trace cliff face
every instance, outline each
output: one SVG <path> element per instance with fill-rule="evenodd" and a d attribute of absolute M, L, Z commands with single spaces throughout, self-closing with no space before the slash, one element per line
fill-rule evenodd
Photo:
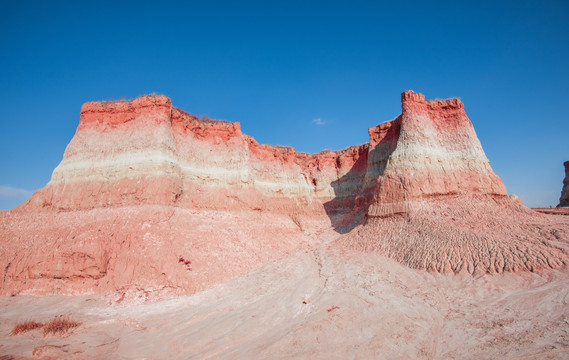
<path fill-rule="evenodd" d="M 254 139 L 241 133 L 239 123 L 203 120 L 172 106 L 168 97 L 152 95 L 130 101 L 85 103 L 77 130 L 49 183 L 18 208 L 0 214 L 0 266 L 5 269 L 0 287 L 1 293 L 81 293 L 85 292 L 120 293 L 146 297 L 164 294 L 187 294 L 204 289 L 313 244 L 315 230 L 330 226 L 330 217 L 339 217 L 353 208 L 355 196 L 362 186 L 367 162 L 367 145 L 354 146 L 341 151 L 326 151 L 312 155 L 297 152 L 291 148 L 258 144 Z"/>
<path fill-rule="evenodd" d="M 402 94 L 402 114 L 391 121 L 369 128 L 370 143 L 314 154 L 297 153 L 293 148 L 258 144 L 254 139 L 241 133 L 239 123 L 203 120 L 176 108 L 163 96 L 143 96 L 131 101 L 84 103 L 79 125 L 49 183 L 18 208 L 0 214 L 0 266 L 3 270 L 0 293 L 77 293 L 94 292 L 148 297 L 154 294 L 186 294 L 202 290 L 297 251 L 306 251 L 320 241 L 320 235 L 332 226 L 339 233 L 351 232 L 335 243 L 344 248 L 380 252 L 414 268 L 445 272 L 481 272 L 529 270 L 561 266 L 563 256 L 537 238 L 529 223 L 540 217 L 507 197 L 504 184 L 492 170 L 459 99 L 426 101 L 422 95 L 408 90 Z"/>
<path fill-rule="evenodd" d="M 426 101 L 423 95 L 408 91 L 402 94 L 402 113 L 397 119 L 369 128 L 370 143 L 335 152 L 327 151 L 312 155 L 297 152 L 291 148 L 258 144 L 254 139 L 241 133 L 240 124 L 221 121 L 201 120 L 172 106 L 170 100 L 163 96 L 144 96 L 129 102 L 87 103 L 82 107 L 80 124 L 49 184 L 32 197 L 23 208 L 70 210 L 149 204 L 189 207 L 197 205 L 218 209 L 239 207 L 269 209 L 308 207 L 311 212 L 322 211 L 321 203 L 336 199 L 327 209 L 328 213 L 368 207 L 367 215 L 380 217 L 409 212 L 417 201 L 444 195 L 481 193 L 493 196 L 506 196 L 506 190 L 501 180 L 492 170 L 459 99 Z"/>
<path fill-rule="evenodd" d="M 76 134 L 66 149 L 63 160 L 55 170 L 48 185 L 37 193 L 21 209 L 74 210 L 148 204 L 193 207 L 197 205 L 218 209 L 238 207 L 272 209 L 311 203 L 313 198 L 319 199 L 352 196 L 361 189 L 365 162 L 358 174 L 337 181 L 352 169 L 356 161 L 367 155 L 367 145 L 356 146 L 337 152 L 327 151 L 313 155 L 299 153 L 291 148 L 258 144 L 254 139 L 241 133 L 240 124 L 221 121 L 201 120 L 172 106 L 170 100 L 163 96 L 144 96 L 128 102 L 102 103 L 86 103 L 81 109 L 81 118 Z M 333 189 L 332 182 L 342 183 Z"/>
<path fill-rule="evenodd" d="M 340 248 L 379 253 L 415 269 L 446 273 L 468 273 L 472 274 L 529 271 L 562 267 L 567 261 L 566 250 L 556 245 L 560 239 L 569 239 L 569 229 L 552 227 L 548 220 L 526 208 L 521 202 L 510 199 L 502 181 L 492 170 L 461 101 L 457 99 L 428 101 L 420 94 L 408 90 L 402 94 L 402 114 L 394 120 L 370 129 L 371 136 L 368 167 L 368 183 L 375 183 L 367 214 L 366 221 L 334 244 Z M 540 234 L 534 234 L 537 228 Z"/>
<path fill-rule="evenodd" d="M 569 161 L 564 162 L 565 173 L 565 177 L 563 182 L 563 186 L 560 199 L 560 203 L 559 203 L 558 207 L 569 207 Z"/>
<path fill-rule="evenodd" d="M 368 210 L 368 216 L 389 216 L 394 214 L 411 212 L 420 200 L 448 195 L 473 194 L 483 194 L 491 196 L 507 196 L 506 190 L 502 181 L 492 170 L 474 131 L 472 124 L 464 112 L 464 106 L 459 99 L 426 101 L 422 94 L 407 91 L 402 94 L 402 114 L 391 122 L 370 129 L 370 156 L 372 163 L 368 179 L 375 183 L 372 203 Z"/>

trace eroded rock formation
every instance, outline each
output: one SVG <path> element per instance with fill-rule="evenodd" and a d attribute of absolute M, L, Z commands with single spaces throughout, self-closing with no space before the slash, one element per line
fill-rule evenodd
<path fill-rule="evenodd" d="M 135 292 L 150 296 L 163 293 L 183 294 L 202 290 L 307 246 L 314 241 L 314 229 L 331 224 L 327 212 L 340 216 L 353 208 L 354 194 L 359 191 L 366 167 L 367 145 L 355 146 L 338 152 L 326 151 L 313 155 L 298 153 L 292 148 L 258 144 L 254 139 L 241 133 L 239 124 L 222 121 L 201 120 L 172 106 L 170 100 L 163 96 L 143 96 L 131 101 L 85 103 L 82 108 L 79 126 L 50 182 L 18 208 L 0 214 L 2 293 L 37 292 Z M 333 204 L 324 209 L 323 203 Z"/>
<path fill-rule="evenodd" d="M 241 133 L 239 123 L 199 119 L 172 106 L 170 100 L 164 96 L 144 96 L 128 102 L 86 103 L 81 110 L 81 119 L 76 133 L 65 152 L 63 160 L 55 170 L 48 185 L 36 193 L 21 209 L 48 209 L 68 211 L 74 210 L 139 205 L 175 205 L 181 207 L 193 207 L 200 206 L 217 209 L 252 208 L 277 209 L 297 204 L 305 207 L 315 198 L 329 199 L 338 196 L 352 196 L 361 186 L 357 179 L 344 178 L 335 189 L 331 184 L 347 174 L 359 158 L 367 154 L 367 145 L 356 146 L 337 152 L 327 151 L 313 155 L 296 152 L 293 148 L 258 144 L 254 139 Z"/>
<path fill-rule="evenodd" d="M 409 91 L 402 94 L 402 114 L 394 120 L 370 129 L 371 138 L 369 155 L 378 170 L 371 178 L 377 179 L 368 211 L 366 222 L 339 240 L 336 245 L 344 248 L 377 252 L 417 269 L 448 273 L 477 273 L 513 271 L 531 271 L 548 268 L 558 268 L 566 262 L 567 249 L 558 242 L 559 238 L 569 239 L 568 229 L 559 230 L 549 224 L 547 220 L 508 197 L 504 184 L 491 168 L 461 101 L 457 99 L 428 101 L 420 94 Z M 377 151 L 376 143 L 383 147 Z"/>
<path fill-rule="evenodd" d="M 402 114 L 394 120 L 370 129 L 370 155 L 373 170 L 369 179 L 376 182 L 374 189 L 373 200 L 368 212 L 369 216 L 387 216 L 399 213 L 409 213 L 421 199 L 450 195 L 471 194 L 484 194 L 496 197 L 506 196 L 506 189 L 499 177 L 493 172 L 478 140 L 471 123 L 464 111 L 464 104 L 458 99 L 426 101 L 422 94 L 407 91 L 402 94 Z"/>
<path fill-rule="evenodd" d="M 569 207 L 569 161 L 564 162 L 565 173 L 565 177 L 563 182 L 563 186 L 560 199 L 560 203 L 559 203 L 558 207 Z"/>
<path fill-rule="evenodd" d="M 35 292 L 39 293 L 82 292 L 157 294 L 185 294 L 199 291 L 318 242 L 318 233 L 331 224 L 340 233 L 348 233 L 335 243 L 344 250 L 349 249 L 380 252 L 414 268 L 443 272 L 493 272 L 555 268 L 564 265 L 566 249 L 555 243 L 556 236 L 567 236 L 567 229 L 549 229 L 546 218 L 507 198 L 505 186 L 492 170 L 459 99 L 426 101 L 422 95 L 408 90 L 402 94 L 402 114 L 391 121 L 369 128 L 370 143 L 316 154 L 297 153 L 293 148 L 258 144 L 254 139 L 241 133 L 239 123 L 199 119 L 174 107 L 166 96 L 143 96 L 131 101 L 85 103 L 82 108 L 79 126 L 50 182 L 18 208 L 0 214 L 0 241 L 1 293 Z M 542 229 L 536 234 L 536 223 Z"/>
<path fill-rule="evenodd" d="M 314 200 L 343 199 L 328 209 L 333 211 L 353 208 L 357 198 L 359 207 L 370 205 L 367 214 L 371 216 L 386 216 L 411 211 L 416 200 L 444 195 L 480 193 L 495 196 L 506 196 L 506 190 L 501 180 L 492 170 L 459 99 L 426 101 L 423 95 L 408 91 L 402 94 L 402 114 L 394 120 L 369 128 L 370 143 L 335 152 L 327 151 L 312 155 L 297 152 L 292 148 L 258 144 L 254 139 L 241 133 L 240 124 L 221 121 L 201 120 L 172 106 L 170 100 L 163 96 L 144 96 L 129 102 L 85 103 L 81 110 L 81 118 L 76 134 L 67 148 L 62 162 L 54 171 L 50 183 L 31 198 L 24 208 L 52 208 L 65 211 L 96 208 L 148 204 L 191 207 L 197 204 L 218 209 L 248 206 L 252 208 L 274 209 L 302 204 L 303 209 Z M 317 211 L 321 206 L 317 205 L 310 210 Z"/>

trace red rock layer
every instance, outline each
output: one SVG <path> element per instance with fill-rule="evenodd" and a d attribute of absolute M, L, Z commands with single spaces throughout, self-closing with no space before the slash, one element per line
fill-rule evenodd
<path fill-rule="evenodd" d="M 564 162 L 565 173 L 565 177 L 563 183 L 564 185 L 562 189 L 560 200 L 558 207 L 569 207 L 569 161 Z"/>
<path fill-rule="evenodd" d="M 293 221 L 292 216 L 267 214 L 259 211 L 234 212 L 155 205 L 134 206 L 60 212 L 46 211 L 32 213 L 10 212 L 2 214 L 0 225 L 0 262 L 3 271 L 0 278 L 0 294 L 67 294 L 100 293 L 110 295 L 112 300 L 129 299 L 154 299 L 166 296 L 189 294 L 206 289 L 291 253 L 305 248 L 310 241 L 310 222 L 302 219 Z M 306 228 L 307 234 L 301 231 L 298 224 Z"/>
<path fill-rule="evenodd" d="M 546 214 L 563 215 L 569 215 L 569 207 L 558 207 L 554 208 L 531 208 L 531 209 L 540 213 Z"/>
<path fill-rule="evenodd" d="M 560 266 L 564 261 L 564 247 L 532 235 L 532 216 L 541 216 L 508 199 L 504 185 L 491 168 L 459 99 L 427 101 L 422 95 L 409 91 L 402 93 L 402 114 L 394 120 L 369 128 L 370 142 L 338 151 L 325 151 L 312 155 L 298 152 L 291 148 L 258 144 L 254 139 L 241 133 L 239 123 L 199 119 L 177 108 L 165 96 L 144 96 L 131 101 L 88 103 L 82 106 L 80 124 L 50 182 L 17 209 L 0 213 L 0 242 L 1 294 L 25 292 L 46 293 L 98 292 L 102 293 L 187 294 L 210 287 L 300 249 L 317 240 L 315 236 L 331 223 L 338 232 L 349 232 L 355 225 L 364 224 L 338 242 L 345 248 L 380 252 L 412 267 L 443 272 L 517 271 Z M 556 234 L 567 235 L 562 228 Z"/>

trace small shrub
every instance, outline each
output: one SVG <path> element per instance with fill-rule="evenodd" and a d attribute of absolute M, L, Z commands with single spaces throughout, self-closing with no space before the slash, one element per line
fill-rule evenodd
<path fill-rule="evenodd" d="M 28 321 L 21 323 L 17 323 L 11 331 L 10 334 L 12 336 L 18 335 L 36 329 L 43 327 L 44 324 L 40 322 L 32 321 Z"/>
<path fill-rule="evenodd" d="M 66 333 L 72 329 L 79 326 L 80 324 L 79 322 L 67 318 L 62 316 L 59 316 L 46 323 L 43 329 L 43 335 L 46 336 L 50 334 L 57 335 L 62 335 Z"/>

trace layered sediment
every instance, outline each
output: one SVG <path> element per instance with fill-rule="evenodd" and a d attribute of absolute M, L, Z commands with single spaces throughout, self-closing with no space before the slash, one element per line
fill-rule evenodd
<path fill-rule="evenodd" d="M 37 193 L 21 209 L 49 209 L 66 211 L 147 204 L 186 207 L 198 206 L 219 209 L 252 208 L 277 209 L 298 204 L 307 206 L 313 198 L 328 199 L 338 196 L 351 196 L 359 190 L 358 179 L 345 179 L 334 189 L 331 184 L 351 170 L 355 162 L 368 151 L 366 145 L 352 147 L 338 152 L 326 151 L 313 155 L 296 152 L 293 148 L 258 144 L 254 139 L 241 133 L 239 123 L 200 119 L 172 106 L 170 100 L 163 96 L 144 96 L 129 102 L 99 103 L 86 103 L 81 110 L 81 119 L 76 133 L 65 152 L 63 160 L 55 170 L 48 185 Z"/>
<path fill-rule="evenodd" d="M 549 224 L 548 220 L 528 209 L 519 201 L 515 201 L 508 197 L 504 184 L 492 170 L 461 101 L 457 99 L 426 101 L 422 95 L 409 91 L 402 94 L 402 114 L 394 120 L 370 129 L 370 156 L 378 171 L 368 178 L 376 181 L 365 221 L 336 243 L 339 248 L 381 253 L 415 269 L 447 273 L 498 273 L 506 271 L 534 271 L 562 266 L 566 263 L 568 246 L 559 240 L 569 240 L 569 229 L 559 229 Z"/>
<path fill-rule="evenodd" d="M 417 206 L 417 202 L 426 199 L 450 195 L 482 194 L 494 197 L 506 196 L 506 190 L 502 181 L 492 170 L 470 121 L 465 113 L 463 103 L 458 99 L 426 101 L 422 95 L 408 90 L 402 94 L 402 114 L 393 121 L 370 129 L 370 155 L 374 168 L 369 180 L 375 183 L 372 202 L 367 212 L 368 216 L 382 217 L 400 213 L 409 213 Z"/>
<path fill-rule="evenodd" d="M 549 229 L 547 217 L 535 213 L 508 198 L 504 184 L 492 170 L 460 99 L 426 100 L 423 95 L 408 90 L 401 95 L 402 115 L 369 129 L 370 142 L 338 151 L 325 151 L 315 154 L 298 153 L 292 148 L 260 144 L 241 132 L 239 123 L 200 119 L 173 106 L 167 97 L 158 95 L 143 96 L 131 101 L 84 103 L 78 127 L 49 183 L 18 208 L 1 213 L 0 266 L 3 270 L 1 293 L 70 293 L 82 292 L 156 294 L 185 294 L 199 291 L 242 274 L 265 263 L 312 246 L 323 228 L 331 226 L 343 235 L 335 244 L 344 250 L 371 251 L 384 254 L 414 268 L 443 272 L 499 272 L 558 268 L 565 263 L 567 249 L 562 240 L 567 238 L 567 229 Z"/>
<path fill-rule="evenodd" d="M 332 199 L 343 199 L 336 202 L 339 208 L 329 207 L 330 211 L 351 209 L 355 204 L 364 207 L 369 205 L 367 216 L 386 216 L 409 212 L 417 199 L 448 195 L 481 193 L 499 197 L 506 195 L 505 185 L 492 170 L 459 99 L 426 101 L 423 95 L 408 91 L 402 94 L 402 113 L 397 119 L 369 128 L 369 143 L 334 152 L 326 151 L 313 155 L 297 152 L 292 148 L 258 144 L 254 139 L 241 133 L 240 124 L 221 121 L 201 120 L 172 106 L 170 100 L 163 96 L 144 96 L 129 102 L 87 103 L 81 108 L 81 118 L 76 134 L 67 148 L 62 162 L 54 171 L 50 183 L 32 197 L 24 208 L 52 208 L 65 211 L 91 208 L 148 204 L 190 207 L 197 204 L 218 209 L 248 206 L 252 208 L 274 209 L 302 204 L 303 209 L 315 199 L 325 202 Z M 310 210 L 317 211 L 322 207 L 317 205 Z"/>

